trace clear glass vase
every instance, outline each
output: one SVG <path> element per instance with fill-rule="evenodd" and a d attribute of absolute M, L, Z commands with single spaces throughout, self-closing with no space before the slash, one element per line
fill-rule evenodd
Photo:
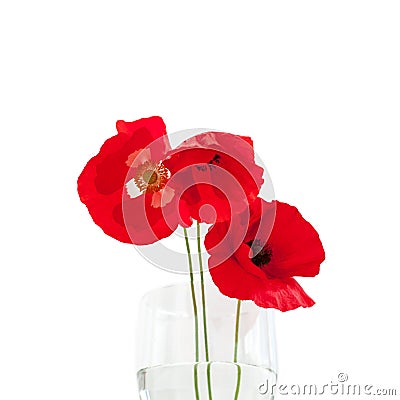
<path fill-rule="evenodd" d="M 240 302 L 222 295 L 211 281 L 204 287 L 205 308 L 203 308 L 202 286 L 198 283 L 173 285 L 154 290 L 145 295 L 140 304 L 137 339 L 138 386 L 141 400 L 230 400 L 273 399 L 273 395 L 265 392 L 276 384 L 277 371 L 273 311 L 259 308 L 253 302 L 247 301 Z"/>

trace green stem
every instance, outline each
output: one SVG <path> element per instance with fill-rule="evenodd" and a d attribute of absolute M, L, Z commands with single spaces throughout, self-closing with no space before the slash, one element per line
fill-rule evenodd
<path fill-rule="evenodd" d="M 202 257 L 200 233 L 200 224 L 197 220 L 197 246 L 199 262 L 200 277 L 201 285 L 202 304 L 203 322 L 204 339 L 205 347 L 205 354 L 206 362 L 209 362 L 209 354 L 208 339 L 207 326 L 206 303 L 205 294 L 204 273 L 203 268 Z M 207 364 L 207 379 L 209 400 L 212 400 L 211 381 L 211 364 Z"/>
<path fill-rule="evenodd" d="M 196 363 L 194 369 L 194 386 L 195 390 L 196 400 L 198 400 L 200 399 L 199 392 L 198 375 L 198 369 L 199 363 Z"/>
<path fill-rule="evenodd" d="M 240 314 L 241 304 L 241 300 L 238 300 L 237 304 L 236 315 L 235 335 L 234 357 L 234 361 L 236 364 L 237 360 L 238 347 L 239 335 L 239 330 Z"/>
<path fill-rule="evenodd" d="M 209 361 L 209 357 L 208 338 L 207 329 L 206 306 L 205 294 L 204 275 L 202 260 L 201 250 L 200 231 L 200 225 L 198 221 L 197 223 L 197 241 L 198 249 L 199 265 L 200 273 L 201 287 L 202 303 L 203 323 L 204 331 L 205 353 L 205 357 L 207 362 Z"/>
<path fill-rule="evenodd" d="M 212 400 L 211 380 L 211 365 L 210 361 L 207 365 L 207 375 L 208 393 L 209 399 Z"/>
<path fill-rule="evenodd" d="M 194 280 L 193 267 L 190 248 L 189 241 L 186 228 L 184 228 L 184 234 L 187 252 L 189 268 L 190 278 L 191 294 L 192 298 L 194 319 L 195 327 L 195 358 L 196 364 L 194 368 L 194 386 L 195 390 L 196 400 L 199 400 L 198 375 L 199 350 L 199 329 L 198 316 L 198 312 L 195 293 Z"/>
<path fill-rule="evenodd" d="M 238 346 L 239 338 L 239 328 L 240 316 L 241 300 L 238 300 L 236 314 L 235 338 L 234 353 L 234 363 L 237 363 Z M 237 400 L 239 395 L 241 380 L 241 368 L 239 364 L 237 364 L 237 383 L 236 387 L 234 400 Z"/>

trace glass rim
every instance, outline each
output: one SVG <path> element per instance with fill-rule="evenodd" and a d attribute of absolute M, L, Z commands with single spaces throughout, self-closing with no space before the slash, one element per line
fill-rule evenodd
<path fill-rule="evenodd" d="M 183 288 L 188 291 L 188 294 L 190 294 L 191 286 L 191 282 L 175 282 L 156 287 L 149 290 L 140 297 L 138 305 L 140 309 L 146 306 L 151 306 L 152 298 L 154 299 L 157 294 L 169 290 Z M 221 292 L 217 286 L 212 281 L 206 280 L 204 281 L 205 287 L 214 291 L 214 293 L 224 298 L 228 301 L 234 302 L 240 300 L 236 298 L 225 295 Z M 273 317 L 274 319 L 275 311 L 273 308 L 264 308 L 257 305 L 251 300 L 241 300 L 243 306 L 245 304 L 251 307 L 257 308 L 259 312 L 264 312 L 268 314 L 269 318 Z M 241 315 L 245 315 L 255 311 L 253 311 L 242 307 L 241 311 Z M 200 291 L 201 285 L 200 281 L 193 282 L 196 291 Z M 231 314 L 235 313 L 234 309 Z"/>

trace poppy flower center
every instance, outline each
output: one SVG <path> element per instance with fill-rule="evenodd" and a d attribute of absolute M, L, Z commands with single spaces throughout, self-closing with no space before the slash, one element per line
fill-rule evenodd
<path fill-rule="evenodd" d="M 136 185 L 141 192 L 154 193 L 160 191 L 166 184 L 170 176 L 170 171 L 166 168 L 162 162 L 156 163 L 150 161 L 146 161 L 138 167 L 135 175 L 133 179 Z"/>
<path fill-rule="evenodd" d="M 143 180 L 145 181 L 150 185 L 154 184 L 157 180 L 158 176 L 157 173 L 152 170 L 146 170 L 143 174 Z"/>
<path fill-rule="evenodd" d="M 270 247 L 266 246 L 264 248 L 261 244 L 259 239 L 255 239 L 250 241 L 245 244 L 249 245 L 252 249 L 254 255 L 255 253 L 255 256 L 251 259 L 253 263 L 257 266 L 261 268 L 267 265 L 271 260 L 272 255 L 272 251 Z"/>

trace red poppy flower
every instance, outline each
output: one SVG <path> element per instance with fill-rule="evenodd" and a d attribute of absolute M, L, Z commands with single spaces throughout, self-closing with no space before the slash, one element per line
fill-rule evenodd
<path fill-rule="evenodd" d="M 301 215 L 295 207 L 276 201 L 270 203 L 258 198 L 252 205 L 250 211 L 250 220 L 245 218 L 249 226 L 245 226 L 243 221 L 238 220 L 232 225 L 235 229 L 229 229 L 227 223 L 219 223 L 211 228 L 205 239 L 205 245 L 210 255 L 209 262 L 210 272 L 214 282 L 225 295 L 243 300 L 252 300 L 261 307 L 278 309 L 285 312 L 299 307 L 311 307 L 314 303 L 292 276 L 314 276 L 318 274 L 320 265 L 325 258 L 324 250 L 317 232 Z"/>
<path fill-rule="evenodd" d="M 168 236 L 180 225 L 185 226 L 191 225 L 193 219 L 210 222 L 225 220 L 247 208 L 249 203 L 255 199 L 263 182 L 262 175 L 263 169 L 255 164 L 251 139 L 225 133 L 207 132 L 196 136 L 182 143 L 178 148 L 171 150 L 164 123 L 160 117 L 153 117 L 132 122 L 117 121 L 118 134 L 107 140 L 101 148 L 99 153 L 88 162 L 78 180 L 78 190 L 81 200 L 87 207 L 95 223 L 99 225 L 105 233 L 121 241 L 138 245 L 149 244 Z M 211 205 L 212 212 L 205 210 L 204 205 Z"/>
<path fill-rule="evenodd" d="M 180 209 L 183 214 L 187 214 L 201 222 L 213 223 L 217 221 L 229 221 L 232 215 L 238 214 L 246 209 L 250 203 L 256 199 L 263 181 L 263 169 L 255 163 L 253 145 L 251 138 L 220 132 L 206 132 L 188 139 L 175 149 L 170 152 L 164 163 L 176 180 L 176 184 L 180 189 Z"/>
<path fill-rule="evenodd" d="M 167 185 L 170 174 L 169 170 L 164 166 L 162 161 L 169 150 L 170 146 L 163 120 L 159 117 L 151 117 L 132 122 L 118 121 L 116 125 L 118 134 L 105 141 L 97 155 L 88 162 L 78 179 L 78 191 L 81 200 L 86 206 L 95 223 L 101 227 L 105 233 L 122 242 L 138 244 L 149 244 L 170 235 L 182 221 L 179 218 L 173 188 Z M 132 194 L 135 188 L 138 195 Z"/>

